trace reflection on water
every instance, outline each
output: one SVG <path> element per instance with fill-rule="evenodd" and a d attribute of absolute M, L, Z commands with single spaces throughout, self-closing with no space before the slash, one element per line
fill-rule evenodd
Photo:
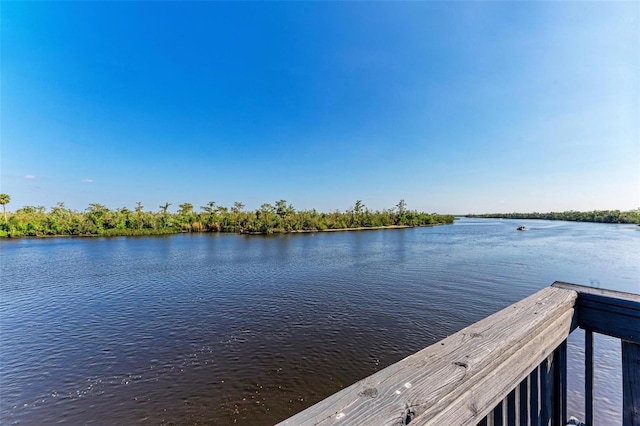
<path fill-rule="evenodd" d="M 181 235 L 139 238 L 18 240 L 0 242 L 2 289 L 0 301 L 0 412 L 2 423 L 45 424 L 56 422 L 99 424 L 147 423 L 270 424 L 285 418 L 364 377 L 558 280 L 638 292 L 640 272 L 640 233 L 632 226 L 552 222 L 475 220 L 463 219 L 454 225 L 429 228 L 264 237 L 229 235 Z M 620 422 L 620 367 L 619 342 L 596 335 L 596 419 L 601 425 Z M 575 335 L 570 342 L 570 414 L 581 416 L 582 337 Z M 531 231 L 514 231 L 523 222 Z"/>

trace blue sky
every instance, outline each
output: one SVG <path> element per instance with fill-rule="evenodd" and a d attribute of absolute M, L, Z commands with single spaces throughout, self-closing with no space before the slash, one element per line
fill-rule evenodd
<path fill-rule="evenodd" d="M 60 201 L 79 211 L 96 202 L 115 208 L 142 203 L 149 211 L 166 202 L 203 205 L 212 200 L 223 206 L 241 200 L 249 210 L 283 198 L 299 209 L 346 210 L 359 198 L 371 209 L 391 208 L 403 198 L 411 209 L 444 213 L 626 209 L 640 208 L 640 2 L 620 2 L 180 2 L 1 2 L 0 191 L 11 194 L 10 211 L 25 205 L 53 206 Z"/>

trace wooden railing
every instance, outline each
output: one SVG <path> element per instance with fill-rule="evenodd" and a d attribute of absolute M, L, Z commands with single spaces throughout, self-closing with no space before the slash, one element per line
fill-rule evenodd
<path fill-rule="evenodd" d="M 565 425 L 567 418 L 566 400 L 567 378 L 567 337 L 577 326 L 585 329 L 586 341 L 585 422 L 593 426 L 593 333 L 597 332 L 622 339 L 623 385 L 623 425 L 640 426 L 640 296 L 558 282 L 508 307 L 348 387 L 284 421 L 281 425 L 323 425 L 334 424 L 357 425 L 525 425 Z"/>
<path fill-rule="evenodd" d="M 577 309 L 577 325 L 585 331 L 585 423 L 593 426 L 593 333 L 599 333 L 621 339 L 623 403 L 622 411 L 623 425 L 640 426 L 640 299 L 639 295 L 599 289 L 571 284 L 556 282 L 553 287 L 578 292 Z"/>

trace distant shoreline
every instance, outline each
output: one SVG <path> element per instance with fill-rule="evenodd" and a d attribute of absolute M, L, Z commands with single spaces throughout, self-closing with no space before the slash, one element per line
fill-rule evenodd
<path fill-rule="evenodd" d="M 610 210 L 605 210 L 585 212 L 572 211 L 539 213 L 501 213 L 479 214 L 470 214 L 463 216 L 469 218 L 511 219 L 534 220 L 551 220 L 562 221 L 585 222 L 602 223 L 625 224 L 640 224 L 640 209 L 630 211 Z"/>

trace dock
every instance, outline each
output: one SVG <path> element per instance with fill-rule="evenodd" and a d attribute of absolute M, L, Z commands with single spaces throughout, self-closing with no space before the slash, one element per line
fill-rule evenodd
<path fill-rule="evenodd" d="M 280 425 L 412 425 L 561 426 L 567 425 L 567 337 L 578 328 L 584 329 L 585 371 L 585 418 L 580 420 L 588 426 L 593 426 L 593 356 L 593 335 L 599 333 L 620 339 L 622 363 L 623 426 L 640 426 L 640 295 L 601 289 L 560 282 L 556 283 L 394 364 L 334 394 L 284 421 Z"/>

